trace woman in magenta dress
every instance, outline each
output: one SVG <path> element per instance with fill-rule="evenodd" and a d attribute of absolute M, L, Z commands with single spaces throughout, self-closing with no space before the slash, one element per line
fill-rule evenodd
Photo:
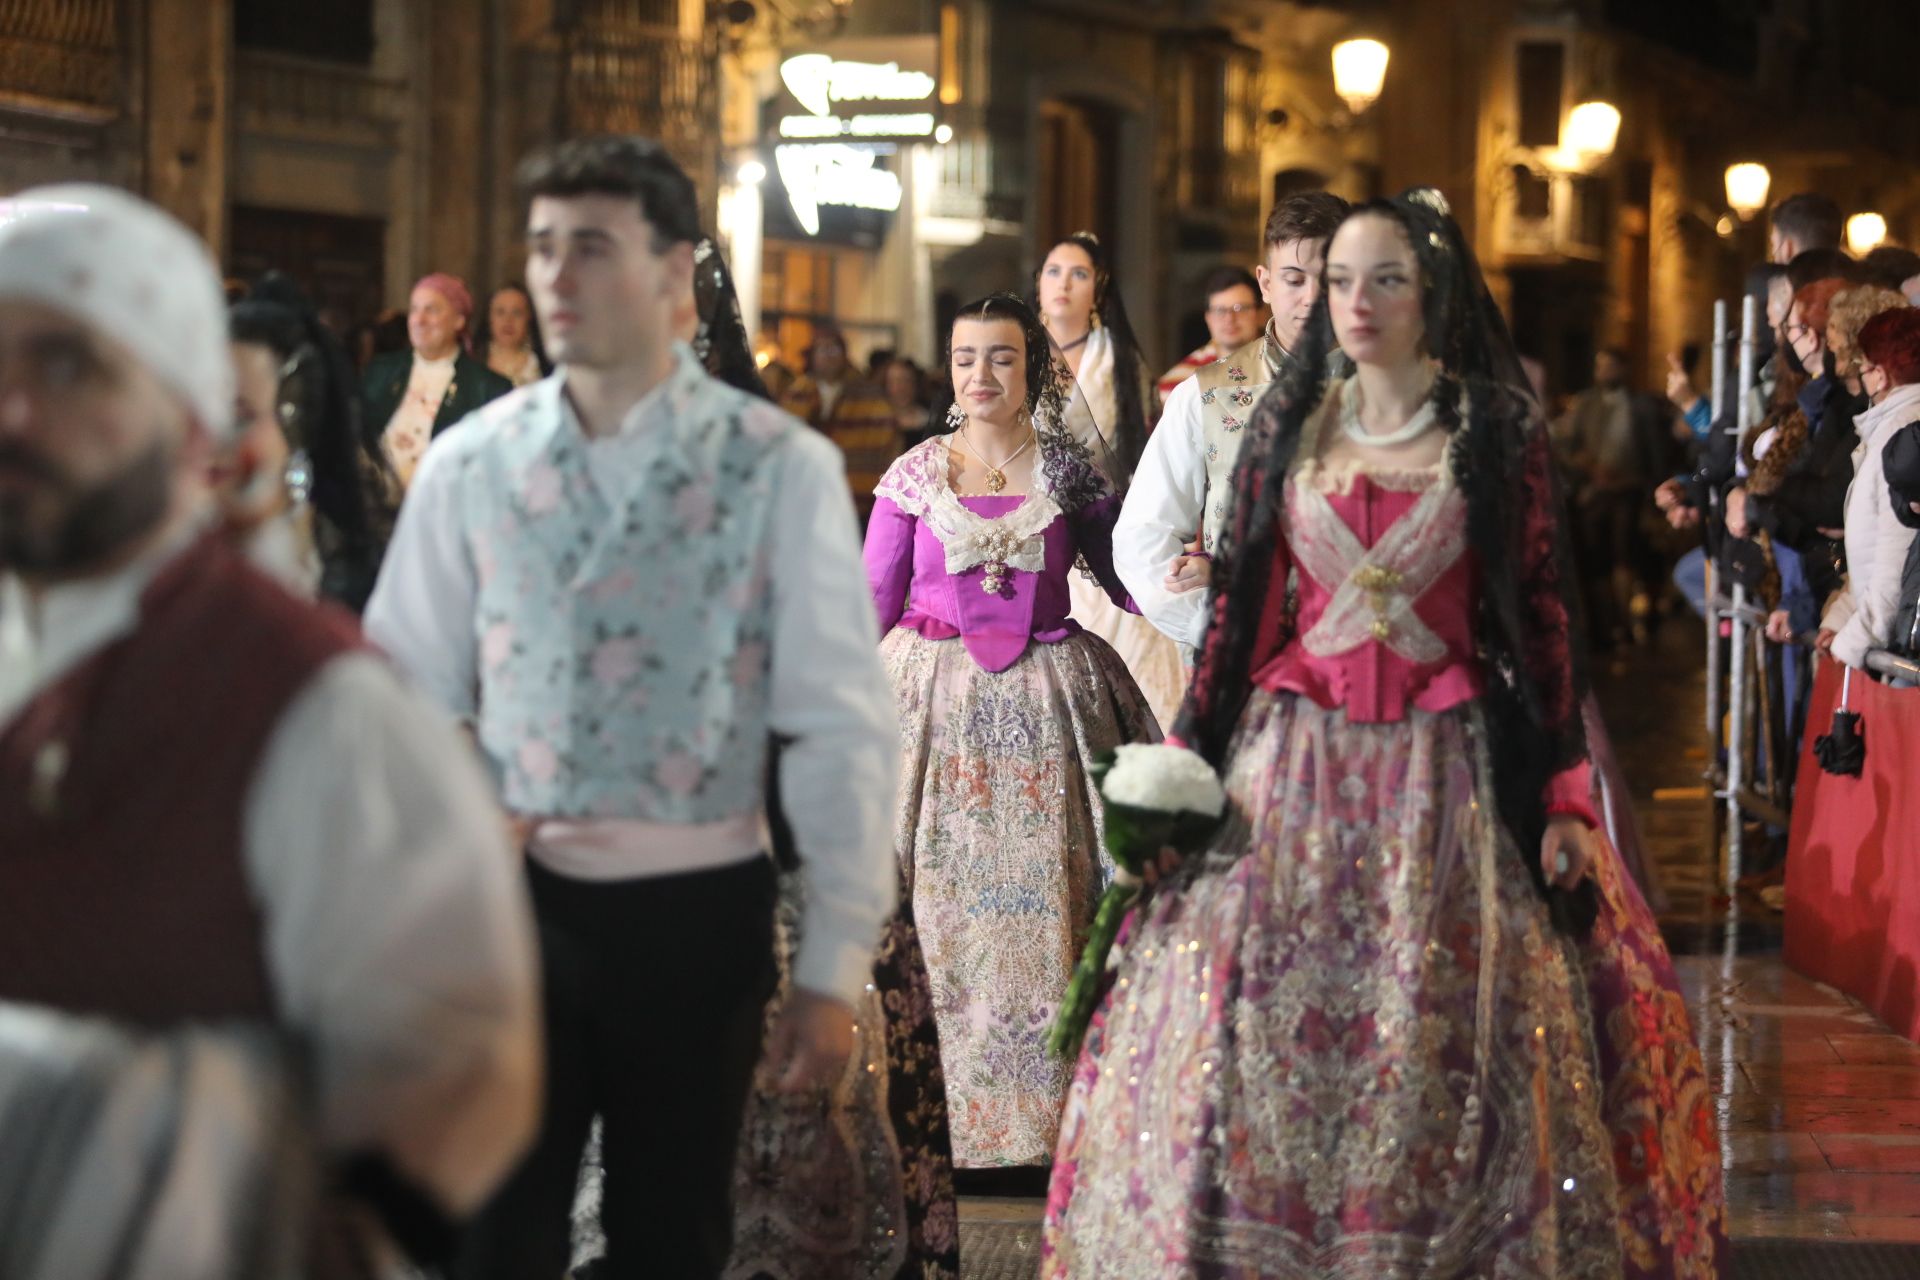
<path fill-rule="evenodd" d="M 1110 538 L 1120 501 L 1096 457 L 1101 440 L 1076 438 L 1062 427 L 1065 377 L 1032 310 L 1015 297 L 997 296 L 963 308 L 954 324 L 951 347 L 955 427 L 898 458 L 878 486 L 864 555 L 883 634 L 882 655 L 899 700 L 903 750 L 897 842 L 905 890 L 928 970 L 949 1108 L 955 1166 L 1037 1166 L 1050 1161 L 1071 1067 L 1046 1053 L 1045 1038 L 1104 887 L 1099 806 L 1087 769 L 1098 755 L 1122 743 L 1158 740 L 1160 729 L 1114 650 L 1070 620 L 1069 575 L 1081 559 L 1115 602 L 1131 608 L 1112 568 Z"/>
<path fill-rule="evenodd" d="M 1237 475 L 1234 522 L 1217 575 L 1213 618 L 1179 735 L 1220 769 L 1231 801 L 1221 832 L 1158 884 L 1130 919 L 1109 992 L 1088 1036 L 1063 1121 L 1045 1231 L 1046 1276 L 1712 1277 L 1725 1265 L 1724 1210 L 1709 1094 L 1666 953 L 1641 898 L 1597 833 L 1580 711 L 1583 678 L 1568 635 L 1559 517 L 1540 414 L 1464 241 L 1436 192 L 1358 207 L 1330 241 L 1323 302 L 1302 358 L 1261 404 Z M 1336 339 L 1356 372 L 1329 385 L 1326 353 Z"/>

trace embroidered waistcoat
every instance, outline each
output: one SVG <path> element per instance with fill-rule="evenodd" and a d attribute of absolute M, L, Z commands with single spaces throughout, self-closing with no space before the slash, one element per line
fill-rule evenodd
<path fill-rule="evenodd" d="M 552 378 L 479 414 L 467 428 L 491 426 L 495 437 L 473 455 L 463 483 L 464 522 L 478 582 L 479 736 L 511 809 L 563 818 L 606 818 L 701 824 L 735 818 L 761 805 L 770 689 L 773 609 L 768 532 L 782 442 L 799 424 L 774 407 L 723 385 L 683 358 L 642 425 L 626 434 L 590 444 L 563 405 L 562 379 Z M 614 467 L 590 466 L 588 448 L 614 450 Z M 618 473 L 621 492 L 602 491 L 608 472 Z"/>
<path fill-rule="evenodd" d="M 1202 522 L 1203 548 L 1208 554 L 1215 554 L 1232 493 L 1232 475 L 1247 425 L 1259 400 L 1279 373 L 1283 350 L 1264 332 L 1257 340 L 1201 369 L 1194 375 L 1200 394 L 1208 492 Z"/>

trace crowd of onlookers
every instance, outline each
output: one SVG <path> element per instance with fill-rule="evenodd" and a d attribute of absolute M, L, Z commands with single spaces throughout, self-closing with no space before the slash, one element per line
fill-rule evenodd
<path fill-rule="evenodd" d="M 1773 756 L 1789 786 L 1802 736 L 1816 653 L 1871 678 L 1870 653 L 1920 656 L 1914 606 L 1920 591 L 1920 308 L 1920 254 L 1886 245 L 1857 260 L 1841 250 L 1842 211 L 1822 194 L 1797 194 L 1775 206 L 1770 223 L 1770 261 L 1749 271 L 1745 287 L 1760 313 L 1748 385 L 1740 383 L 1738 303 L 1724 349 L 1724 402 L 1717 417 L 1702 388 L 1711 384 L 1695 350 L 1669 355 L 1665 394 L 1629 390 L 1620 353 L 1598 356 L 1593 387 L 1577 396 L 1555 423 L 1592 639 L 1601 650 L 1637 635 L 1660 613 L 1668 567 L 1679 596 L 1703 617 L 1712 599 L 1725 604 L 1736 585 L 1765 618 L 1769 717 L 1756 725 L 1762 757 Z M 1763 890 L 1778 879 L 1785 834 L 1778 831 L 1756 877 Z"/>

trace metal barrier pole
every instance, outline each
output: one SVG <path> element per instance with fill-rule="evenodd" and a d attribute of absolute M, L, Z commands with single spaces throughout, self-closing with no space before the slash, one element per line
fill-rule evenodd
<path fill-rule="evenodd" d="M 1714 559 L 1709 553 L 1704 563 L 1705 625 L 1707 652 L 1707 695 L 1706 700 L 1707 762 L 1705 771 L 1715 849 L 1720 843 L 1719 791 L 1721 783 L 1720 751 L 1723 739 L 1721 687 L 1723 679 L 1719 631 L 1720 615 L 1716 605 L 1718 587 Z M 1729 334 L 1727 301 L 1722 299 L 1714 303 L 1712 355 L 1712 415 L 1714 428 L 1718 428 L 1725 410 L 1726 381 L 1725 368 Z M 1702 515 L 1703 544 L 1719 511 L 1718 495 L 1709 489 L 1706 495 L 1707 506 Z"/>
<path fill-rule="evenodd" d="M 1727 846 L 1726 888 L 1730 912 L 1734 912 L 1743 852 L 1743 819 L 1740 794 L 1746 783 L 1746 754 L 1748 734 L 1749 666 L 1747 603 L 1745 587 L 1735 582 L 1732 593 L 1729 703 L 1732 721 L 1727 750 L 1726 792 Z M 1756 301 L 1750 294 L 1743 299 L 1736 415 L 1740 440 L 1743 444 L 1750 427 L 1751 400 L 1744 392 L 1754 381 L 1758 316 Z"/>

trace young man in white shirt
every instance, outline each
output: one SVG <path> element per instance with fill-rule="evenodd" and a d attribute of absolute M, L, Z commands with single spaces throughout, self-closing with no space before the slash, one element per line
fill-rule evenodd
<path fill-rule="evenodd" d="M 531 156 L 519 174 L 528 209 L 528 282 L 557 372 L 479 411 L 428 448 L 367 611 L 368 631 L 452 713 L 469 722 L 523 839 L 542 945 L 548 1063 L 545 1125 L 534 1150 L 481 1218 L 465 1253 L 469 1276 L 549 1278 L 566 1272 L 575 1181 L 593 1117 L 603 1119 L 605 1276 L 715 1276 L 728 1258 L 735 1143 L 775 976 L 771 936 L 776 874 L 759 841 L 768 739 L 780 737 L 783 810 L 794 833 L 807 895 L 793 985 L 768 1053 L 779 1088 L 811 1091 L 836 1080 L 852 1048 L 851 1002 L 869 979 L 873 947 L 896 892 L 891 850 L 899 735 L 839 452 L 792 416 L 709 377 L 675 333 L 674 312 L 690 289 L 699 214 L 693 184 L 658 145 L 631 137 L 572 141 Z"/>
<path fill-rule="evenodd" d="M 1233 468 L 1255 405 L 1283 367 L 1318 299 L 1326 243 L 1348 211 L 1347 202 L 1328 192 L 1307 192 L 1287 197 L 1276 206 L 1265 225 L 1265 260 L 1255 274 L 1272 318 L 1258 339 L 1203 368 L 1176 387 L 1136 469 L 1114 535 L 1115 568 L 1147 618 L 1180 645 L 1189 663 L 1203 636 L 1211 557 L 1224 524 Z"/>

